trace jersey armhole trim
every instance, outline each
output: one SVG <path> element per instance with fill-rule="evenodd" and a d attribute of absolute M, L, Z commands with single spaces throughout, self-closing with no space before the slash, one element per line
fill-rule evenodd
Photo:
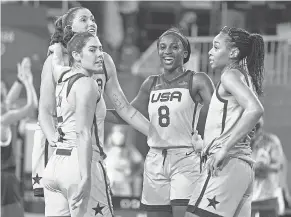
<path fill-rule="evenodd" d="M 60 76 L 57 82 L 58 84 L 62 82 L 64 81 L 62 80 L 65 74 L 69 72 L 70 70 L 71 69 L 64 71 Z"/>
<path fill-rule="evenodd" d="M 155 86 L 156 86 L 157 80 L 159 76 L 157 75 L 155 75 L 153 79 L 153 81 L 149 89 L 149 91 L 150 93 Z"/>
<path fill-rule="evenodd" d="M 79 73 L 77 74 L 76 74 L 66 79 L 65 80 L 65 81 L 69 80 L 67 88 L 67 90 L 66 96 L 67 98 L 73 85 L 77 80 L 83 77 L 87 77 L 86 75 Z"/>
<path fill-rule="evenodd" d="M 194 103 L 198 103 L 195 99 L 195 95 L 194 97 L 192 93 L 193 83 L 193 76 L 197 73 L 194 71 L 188 70 L 191 74 L 190 73 L 189 84 L 189 92 L 192 99 Z"/>

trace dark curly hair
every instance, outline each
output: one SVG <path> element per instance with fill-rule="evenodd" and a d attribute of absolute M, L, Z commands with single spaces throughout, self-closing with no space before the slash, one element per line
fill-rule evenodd
<path fill-rule="evenodd" d="M 257 93 L 260 96 L 263 92 L 262 84 L 264 79 L 264 57 L 265 53 L 264 46 L 264 41 L 261 35 L 257 34 L 252 34 L 245 30 L 240 28 L 235 28 L 223 27 L 220 32 L 228 36 L 226 40 L 230 47 L 234 47 L 238 48 L 239 52 L 238 60 L 243 61 L 243 64 L 247 66 L 249 74 L 251 77 Z"/>
<path fill-rule="evenodd" d="M 73 19 L 74 19 L 76 14 L 80 9 L 85 9 L 82 7 L 75 7 L 70 9 L 65 13 L 65 14 L 57 19 L 55 23 L 55 30 L 51 37 L 50 45 L 52 45 L 55 43 L 60 43 L 65 47 L 74 34 L 74 32 L 72 32 L 72 27 L 71 27 Z"/>

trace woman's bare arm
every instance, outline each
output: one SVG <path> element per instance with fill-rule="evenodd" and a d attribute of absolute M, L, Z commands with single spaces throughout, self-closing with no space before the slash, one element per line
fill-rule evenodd
<path fill-rule="evenodd" d="M 40 94 L 39 103 L 39 115 L 38 119 L 43 132 L 50 144 L 51 143 L 56 142 L 56 130 L 54 116 L 56 115 L 56 111 L 55 92 L 56 83 L 53 76 L 52 69 L 52 55 L 46 59 L 46 60 L 43 67 L 41 78 Z"/>
<path fill-rule="evenodd" d="M 224 72 L 221 79 L 221 83 L 224 89 L 233 96 L 234 96 L 237 101 L 244 111 L 240 119 L 233 129 L 230 136 L 223 146 L 223 147 L 227 151 L 233 147 L 233 146 L 250 132 L 256 125 L 263 114 L 264 110 L 262 105 L 256 95 L 250 89 L 241 78 L 241 72 L 235 69 L 233 69 L 228 71 Z"/>
<path fill-rule="evenodd" d="M 129 103 L 124 94 L 120 86 L 117 76 L 115 65 L 112 59 L 109 55 L 105 53 L 104 55 L 105 63 L 109 78 L 105 88 L 105 91 L 107 95 L 113 104 L 116 111 L 122 119 L 123 119 L 131 125 L 137 130 L 147 136 L 148 135 L 149 127 L 149 121 L 139 112 Z"/>
<path fill-rule="evenodd" d="M 130 104 L 142 114 L 146 117 L 148 118 L 148 106 L 150 94 L 150 88 L 153 82 L 153 76 L 150 76 L 145 80 L 141 86 L 139 91 L 137 95 Z M 127 125 L 128 123 L 122 119 L 114 109 L 109 109 L 111 110 L 107 110 L 107 112 L 105 120 L 107 122 L 118 124 L 123 124 Z"/>
<path fill-rule="evenodd" d="M 22 119 L 28 116 L 31 111 L 35 108 L 33 101 L 33 92 L 31 87 L 33 84 L 33 80 L 31 75 L 30 68 L 27 66 L 28 62 L 22 61 L 22 63 L 18 65 L 18 67 L 21 72 L 19 77 L 24 86 L 26 90 L 27 96 L 27 100 L 26 105 L 19 109 L 10 110 L 1 117 L 1 124 L 6 126 L 9 125 L 13 124 Z"/>
<path fill-rule="evenodd" d="M 96 108 L 97 100 L 101 97 L 96 83 L 92 78 L 85 77 L 80 79 L 74 84 L 73 89 L 75 94 L 76 118 L 76 126 L 77 140 L 78 152 L 79 166 L 81 174 L 82 179 L 90 178 L 91 172 L 92 147 L 92 126 Z"/>

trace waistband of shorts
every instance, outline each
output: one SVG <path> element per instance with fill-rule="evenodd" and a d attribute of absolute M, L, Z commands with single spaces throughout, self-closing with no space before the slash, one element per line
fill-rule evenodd
<path fill-rule="evenodd" d="M 3 167 L 1 164 L 1 172 L 10 173 L 11 173 L 15 174 L 16 168 L 16 166 L 14 165 Z"/>
<path fill-rule="evenodd" d="M 73 151 L 77 151 L 77 147 L 65 148 L 63 147 L 59 147 L 55 149 L 54 153 L 55 155 L 66 156 L 71 156 Z M 95 161 L 103 161 L 103 157 L 101 156 L 99 152 L 93 151 L 92 154 L 92 160 Z"/>
<path fill-rule="evenodd" d="M 250 156 L 241 154 L 237 154 L 231 153 L 232 154 L 227 154 L 226 159 L 224 160 L 238 159 L 246 163 L 247 163 L 252 169 L 255 162 Z M 211 154 L 203 155 L 201 157 L 201 163 L 207 163 L 207 162 L 211 157 L 211 156 L 215 154 L 216 153 L 209 153 Z"/>
<path fill-rule="evenodd" d="M 174 153 L 182 151 L 186 151 L 190 149 L 193 150 L 193 147 L 191 146 L 173 146 L 169 147 L 150 147 L 150 150 L 149 151 L 157 153 L 161 153 L 165 151 L 167 151 L 167 153 L 169 153 L 174 152 Z"/>

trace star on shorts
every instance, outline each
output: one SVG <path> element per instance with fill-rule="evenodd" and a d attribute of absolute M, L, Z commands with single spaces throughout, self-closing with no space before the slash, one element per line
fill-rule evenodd
<path fill-rule="evenodd" d="M 206 207 L 212 206 L 216 211 L 216 205 L 220 203 L 221 202 L 216 201 L 216 196 L 215 196 L 211 199 L 207 198 L 209 202 L 208 206 Z"/>
<path fill-rule="evenodd" d="M 106 206 L 100 206 L 99 202 L 95 208 L 91 208 L 95 211 L 95 215 L 99 214 L 100 213 L 103 217 L 102 209 Z"/>
<path fill-rule="evenodd" d="M 42 177 L 39 177 L 38 174 L 38 172 L 35 177 L 32 178 L 34 181 L 33 185 L 37 183 L 38 184 L 40 184 L 40 179 L 42 179 Z"/>

